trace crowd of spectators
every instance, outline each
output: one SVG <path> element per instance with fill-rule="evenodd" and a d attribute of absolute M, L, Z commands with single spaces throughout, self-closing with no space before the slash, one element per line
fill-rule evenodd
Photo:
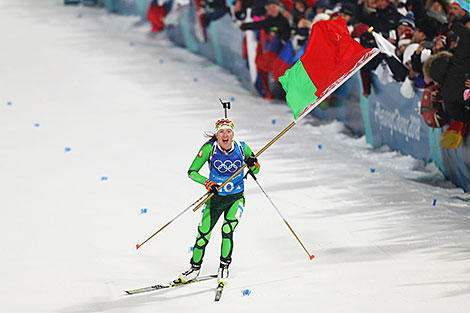
<path fill-rule="evenodd" d="M 235 24 L 242 30 L 261 30 L 280 39 L 281 45 L 279 49 L 289 41 L 297 53 L 306 45 L 311 27 L 316 22 L 342 17 L 346 22 L 352 36 L 366 48 L 378 47 L 382 52 L 360 71 L 365 98 L 371 93 L 371 73 L 375 73 L 383 83 L 394 81 L 401 83 L 401 93 L 406 98 L 414 98 L 418 89 L 430 90 L 422 100 L 423 106 L 432 111 L 435 116 L 435 121 L 426 120 L 427 124 L 432 127 L 441 127 L 447 124 L 452 124 L 441 139 L 441 146 L 448 148 L 457 148 L 464 136 L 466 124 L 470 124 L 470 45 L 470 15 L 454 0 L 367 0 L 206 0 L 207 8 L 207 19 L 219 18 L 225 14 L 231 14 Z"/>

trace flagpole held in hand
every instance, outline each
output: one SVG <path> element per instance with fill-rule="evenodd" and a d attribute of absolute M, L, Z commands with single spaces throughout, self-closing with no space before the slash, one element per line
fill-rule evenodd
<path fill-rule="evenodd" d="M 303 249 L 307 254 L 311 260 L 315 257 L 312 253 L 311 255 L 306 248 L 292 228 L 282 214 L 278 208 L 274 203 L 269 195 L 267 194 L 258 181 L 257 178 L 252 171 L 247 172 L 250 174 L 262 192 L 266 197 L 274 208 L 278 214 L 292 233 Z"/>
<path fill-rule="evenodd" d="M 305 53 L 279 80 L 286 92 L 286 100 L 294 115 L 294 120 L 280 133 L 263 147 L 254 157 L 259 156 L 281 137 L 285 134 L 310 112 L 379 53 L 378 49 L 364 49 L 350 36 L 345 22 L 342 18 L 316 23 L 312 29 Z M 212 197 L 213 192 L 205 195 L 189 206 L 140 245 L 137 245 L 137 249 L 197 203 L 193 210 L 195 212 Z M 247 167 L 246 163 L 229 178 L 219 186 L 218 191 L 222 190 L 226 184 Z M 223 102 L 219 99 L 225 109 L 229 109 L 229 104 Z M 287 222 L 285 223 L 298 239 Z M 314 46 L 317 44 L 323 44 L 321 48 Z M 328 76 L 323 73 L 330 73 Z M 204 197 L 206 198 L 199 202 Z"/>

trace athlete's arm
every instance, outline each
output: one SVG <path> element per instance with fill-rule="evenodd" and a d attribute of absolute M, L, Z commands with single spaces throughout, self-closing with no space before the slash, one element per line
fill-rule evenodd
<path fill-rule="evenodd" d="M 254 157 L 254 154 L 249 145 L 245 143 L 245 154 L 246 158 L 247 158 L 253 155 Z M 255 166 L 255 167 L 249 169 L 255 174 L 257 174 L 260 170 L 260 166 L 258 161 Z"/>
<path fill-rule="evenodd" d="M 208 178 L 200 174 L 199 175 L 199 171 L 202 167 L 209 159 L 212 148 L 212 145 L 208 144 L 205 144 L 201 149 L 198 154 L 193 161 L 188 171 L 188 175 L 192 180 L 201 184 L 204 184 L 207 179 L 208 181 Z"/>

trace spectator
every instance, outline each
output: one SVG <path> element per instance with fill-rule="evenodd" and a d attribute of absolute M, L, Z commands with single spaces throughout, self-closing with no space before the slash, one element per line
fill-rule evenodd
<path fill-rule="evenodd" d="M 354 17 L 354 6 L 353 4 L 348 2 L 344 2 L 339 12 L 339 16 L 343 18 L 346 22 L 347 25 L 350 32 L 351 34 L 353 30 L 352 19 L 353 15 Z"/>
<path fill-rule="evenodd" d="M 436 21 L 428 17 L 425 17 L 417 22 L 416 24 L 416 28 L 413 35 L 413 42 L 420 43 L 423 41 L 433 41 L 434 39 L 438 34 L 438 29 L 439 29 Z"/>
<path fill-rule="evenodd" d="M 376 0 L 358 0 L 355 20 L 356 20 L 360 23 L 367 24 L 365 25 L 373 26 L 373 18 L 376 14 Z"/>
<path fill-rule="evenodd" d="M 257 70 L 261 78 L 261 81 L 265 95 L 263 96 L 267 99 L 271 99 L 271 95 L 269 90 L 268 73 L 272 71 L 272 64 L 285 43 L 290 39 L 291 33 L 289 22 L 281 13 L 280 3 L 275 0 L 269 0 L 267 3 L 267 16 L 261 21 L 246 23 L 241 24 L 240 29 L 245 30 L 264 30 L 266 33 L 266 40 L 261 39 L 257 50 L 256 61 Z M 264 38 L 263 31 L 261 38 Z"/>
<path fill-rule="evenodd" d="M 245 20 L 247 16 L 247 9 L 251 9 L 251 17 L 262 17 L 266 14 L 266 10 L 265 8 L 267 0 L 236 0 L 234 3 L 234 8 L 233 10 L 235 14 L 235 18 L 241 21 Z"/>
<path fill-rule="evenodd" d="M 294 37 L 293 39 L 295 50 L 300 46 L 304 45 L 308 38 L 309 33 L 311 25 L 311 22 L 308 21 L 306 17 L 308 13 L 308 6 L 304 0 L 296 0 L 295 5 L 292 11 L 292 27 L 294 30 Z"/>
<path fill-rule="evenodd" d="M 395 6 L 387 0 L 376 0 L 376 6 L 377 16 L 376 20 L 373 25 L 376 32 L 380 33 L 392 43 L 396 43 L 397 37 L 395 32 L 396 26 L 401 16 L 398 12 Z"/>
<path fill-rule="evenodd" d="M 263 29 L 269 32 L 274 32 L 284 43 L 290 39 L 291 32 L 288 20 L 284 17 L 281 13 L 280 3 L 275 0 L 268 0 L 267 3 L 267 17 L 261 21 L 246 23 L 241 24 L 240 28 L 243 30 L 254 30 Z"/>
<path fill-rule="evenodd" d="M 447 19 L 448 3 L 444 0 L 427 0 L 425 6 L 425 8 L 427 16 L 437 21 L 438 23 L 443 24 L 447 23 Z"/>
<path fill-rule="evenodd" d="M 412 32 L 410 29 L 406 29 L 401 35 L 399 38 L 399 40 L 397 46 L 396 54 L 402 61 L 403 59 L 403 54 L 405 50 L 411 42 L 412 36 Z"/>
<path fill-rule="evenodd" d="M 211 22 L 220 18 L 224 15 L 229 12 L 229 11 L 226 5 L 225 0 L 204 0 L 203 2 L 202 0 L 202 5 L 208 8 L 208 10 L 203 16 L 203 26 L 205 27 L 209 26 Z"/>
<path fill-rule="evenodd" d="M 409 69 L 409 73 L 405 79 L 405 80 L 400 88 L 400 91 L 403 97 L 410 99 L 414 97 L 416 93 L 416 89 L 418 88 L 417 83 L 416 85 L 415 80 L 419 74 L 415 71 L 413 69 L 411 61 L 411 57 L 417 49 L 419 45 L 416 43 L 411 43 L 405 50 L 403 56 L 403 64 Z"/>
<path fill-rule="evenodd" d="M 364 3 L 363 0 L 358 0 L 358 13 L 359 21 L 368 25 L 373 26 L 375 32 L 379 33 L 393 44 L 396 44 L 397 38 L 396 32 L 395 30 L 401 17 L 394 5 L 387 0 L 368 0 Z"/>
<path fill-rule="evenodd" d="M 400 38 L 407 29 L 412 34 L 415 29 L 415 25 L 414 14 L 411 12 L 409 12 L 399 20 L 397 30 L 397 37 Z"/>
<path fill-rule="evenodd" d="M 469 88 L 465 90 L 463 95 L 464 101 L 470 100 L 470 73 L 467 73 L 466 76 L 465 87 Z"/>
<path fill-rule="evenodd" d="M 328 7 L 330 4 L 328 0 L 317 0 L 314 5 L 313 7 L 313 11 L 312 18 L 315 18 L 315 16 L 321 13 L 326 13 L 326 11 Z"/>
<path fill-rule="evenodd" d="M 470 108 L 468 108 L 462 98 L 465 90 L 465 77 L 466 73 L 470 73 L 470 30 L 460 23 L 452 23 L 452 29 L 459 37 L 459 41 L 453 55 L 448 52 L 441 52 L 430 57 L 424 64 L 423 69 L 427 84 L 432 81 L 441 85 L 441 94 L 449 119 L 459 121 L 466 123 L 470 123 Z"/>
<path fill-rule="evenodd" d="M 449 5 L 449 10 L 447 18 L 449 23 L 453 23 L 460 22 L 464 24 L 468 21 L 466 20 L 467 12 L 463 9 L 461 8 L 459 4 L 456 0 L 452 0 Z"/>

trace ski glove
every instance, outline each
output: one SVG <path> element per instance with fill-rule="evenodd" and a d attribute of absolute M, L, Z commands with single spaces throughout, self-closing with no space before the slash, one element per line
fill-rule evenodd
<path fill-rule="evenodd" d="M 204 185 L 208 191 L 208 192 L 213 193 L 216 195 L 218 195 L 218 189 L 219 185 L 218 185 L 214 182 L 208 179 L 208 180 L 205 181 Z"/>
<path fill-rule="evenodd" d="M 252 155 L 246 159 L 245 162 L 249 168 L 251 168 L 255 167 L 258 161 L 257 158 Z"/>

